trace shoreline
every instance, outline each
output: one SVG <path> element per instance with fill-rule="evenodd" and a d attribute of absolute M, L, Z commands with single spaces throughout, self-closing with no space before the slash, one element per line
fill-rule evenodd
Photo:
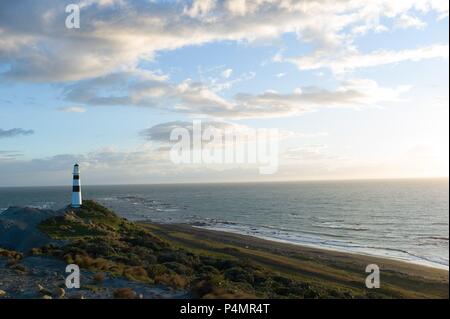
<path fill-rule="evenodd" d="M 184 226 L 213 231 L 228 233 L 238 235 L 251 237 L 278 243 L 290 245 L 327 251 L 351 254 L 384 259 L 395 261 L 437 269 L 449 271 L 449 265 L 442 264 L 421 258 L 415 259 L 405 259 L 393 256 L 387 256 L 380 254 L 358 251 L 354 251 L 350 249 L 342 249 L 310 243 L 290 241 L 286 239 L 255 234 L 247 233 L 231 228 L 208 226 L 199 226 L 181 223 L 176 225 Z M 146 221 L 140 221 L 144 223 Z"/>
<path fill-rule="evenodd" d="M 382 281 L 389 281 L 386 285 L 399 287 L 404 290 L 418 295 L 412 298 L 429 298 L 429 291 L 436 290 L 436 296 L 448 298 L 449 273 L 448 269 L 442 269 L 389 258 L 338 251 L 270 240 L 248 235 L 240 234 L 217 230 L 212 230 L 185 224 L 160 224 L 148 222 L 139 222 L 139 224 L 146 225 L 162 237 L 178 244 L 185 248 L 208 251 L 224 251 L 228 254 L 236 257 L 253 259 L 262 264 L 287 273 L 305 275 L 309 278 L 324 280 L 332 282 L 342 282 L 346 285 L 355 285 L 355 278 L 358 282 L 355 286 L 364 286 L 364 281 L 366 276 L 365 269 L 368 264 L 377 264 L 380 268 Z M 350 274 L 356 277 L 350 280 L 346 277 Z"/>
<path fill-rule="evenodd" d="M 204 225 L 199 225 L 195 223 L 175 222 L 175 223 L 147 220 L 131 219 L 131 221 L 138 223 L 146 223 L 162 225 L 177 225 L 207 230 L 251 237 L 269 241 L 302 247 L 306 247 L 321 250 L 351 254 L 386 259 L 394 261 L 403 262 L 409 264 L 416 265 L 449 271 L 450 269 L 450 265 L 437 262 L 420 256 L 416 256 L 405 251 L 404 254 L 416 257 L 417 258 L 403 258 L 399 256 L 389 255 L 382 254 L 390 249 L 382 248 L 372 248 L 372 252 L 364 251 L 365 247 L 358 247 L 362 249 L 360 250 L 350 248 L 345 248 L 345 246 L 336 246 L 324 245 L 320 243 L 314 243 L 305 241 L 301 241 L 301 237 L 298 237 L 298 241 L 267 235 L 255 233 L 250 231 L 251 227 L 247 229 L 243 228 L 242 229 L 222 226 L 216 226 L 205 223 Z M 45 207 L 25 206 L 25 207 L 33 209 L 50 209 Z M 5 212 L 8 208 L 0 209 L 0 217 L 4 211 Z M 400 250 L 393 250 L 399 252 L 404 252 Z M 377 250 L 382 253 L 376 253 Z"/>

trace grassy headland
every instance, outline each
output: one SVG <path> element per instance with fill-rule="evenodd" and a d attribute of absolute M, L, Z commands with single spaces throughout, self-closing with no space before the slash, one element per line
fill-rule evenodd
<path fill-rule="evenodd" d="M 158 284 L 188 291 L 193 298 L 448 298 L 448 272 L 384 259 L 319 250 L 262 240 L 251 237 L 199 229 L 184 225 L 161 225 L 145 223 L 134 223 L 121 218 L 110 210 L 92 201 L 85 201 L 81 209 L 74 210 L 68 209 L 65 215 L 47 219 L 39 225 L 39 229 L 54 239 L 64 240 L 64 245 L 49 245 L 31 250 L 33 254 L 54 256 L 99 274 L 107 273 L 111 276 L 123 276 L 131 280 L 149 284 Z M 377 263 L 382 270 L 381 289 L 365 289 L 365 266 L 371 263 Z"/>

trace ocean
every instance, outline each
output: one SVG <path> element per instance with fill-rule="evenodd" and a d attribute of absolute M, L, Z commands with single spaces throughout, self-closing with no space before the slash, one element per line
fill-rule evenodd
<path fill-rule="evenodd" d="M 82 186 L 83 198 L 96 200 L 130 220 L 145 220 L 163 223 L 187 223 L 195 226 L 221 230 L 309 246 L 385 257 L 447 269 L 449 264 L 449 179 L 423 179 L 413 180 L 337 181 L 227 184 L 126 185 L 118 186 Z M 71 185 L 62 187 L 0 188 L 0 212 L 11 206 L 28 206 L 40 208 L 58 209 L 70 204 Z"/>

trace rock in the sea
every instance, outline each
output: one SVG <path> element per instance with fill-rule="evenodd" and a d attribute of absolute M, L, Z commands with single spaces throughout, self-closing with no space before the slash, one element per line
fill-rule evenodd
<path fill-rule="evenodd" d="M 42 299 L 54 299 L 52 297 L 48 295 L 44 295 L 43 297 L 42 295 Z"/>
<path fill-rule="evenodd" d="M 3 290 L 0 290 L 0 298 L 5 296 L 6 294 L 7 293 Z"/>

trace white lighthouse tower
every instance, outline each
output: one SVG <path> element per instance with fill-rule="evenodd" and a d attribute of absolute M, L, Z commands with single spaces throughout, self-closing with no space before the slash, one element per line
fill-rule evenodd
<path fill-rule="evenodd" d="M 81 207 L 82 203 L 81 187 L 80 178 L 79 166 L 80 165 L 76 164 L 74 165 L 73 178 L 72 201 L 72 205 L 71 203 L 72 208 L 77 208 Z"/>

